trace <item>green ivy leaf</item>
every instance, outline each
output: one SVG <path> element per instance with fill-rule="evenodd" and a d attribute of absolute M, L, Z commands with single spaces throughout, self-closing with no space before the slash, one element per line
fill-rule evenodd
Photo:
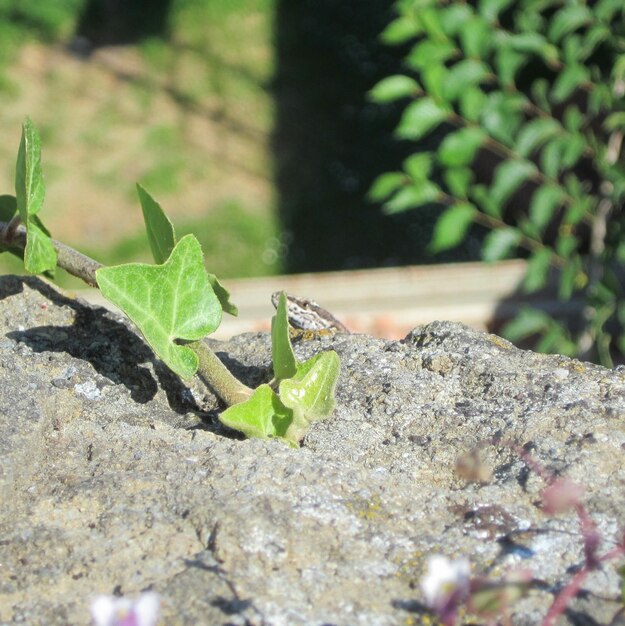
<path fill-rule="evenodd" d="M 272 345 L 272 359 L 275 379 L 280 380 L 290 378 L 296 374 L 297 370 L 297 364 L 291 343 L 289 333 L 289 328 L 287 310 L 287 301 L 285 292 L 281 292 L 279 298 L 276 313 L 272 319 L 271 327 Z"/>
<path fill-rule="evenodd" d="M 165 263 L 157 266 L 135 263 L 98 269 L 96 273 L 96 280 L 104 297 L 124 311 L 140 330 L 151 347 L 167 366 L 184 379 L 192 377 L 198 368 L 198 357 L 190 348 L 175 343 L 175 339 L 188 340 L 199 340 L 216 329 L 221 321 L 221 306 L 210 285 L 204 266 L 200 244 L 193 235 L 187 235 L 180 240 Z"/>
<path fill-rule="evenodd" d="M 465 127 L 446 136 L 440 145 L 437 155 L 439 162 L 446 167 L 459 167 L 471 164 L 478 149 L 487 141 L 488 137 L 484 131 L 478 127 Z"/>
<path fill-rule="evenodd" d="M 490 188 L 490 194 L 492 201 L 502 206 L 516 190 L 520 187 L 522 183 L 536 174 L 537 170 L 535 166 L 532 162 L 525 160 L 510 159 L 498 165 L 495 171 L 493 182 Z"/>
<path fill-rule="evenodd" d="M 429 247 L 432 252 L 440 252 L 454 247 L 460 244 L 465 237 L 474 218 L 477 212 L 475 206 L 467 202 L 461 202 L 450 207 L 445 210 L 438 219 L 435 225 L 433 237 Z"/>
<path fill-rule="evenodd" d="M 499 261 L 509 256 L 516 248 L 521 238 L 521 233 L 517 228 L 510 227 L 496 229 L 490 232 L 485 239 L 482 248 L 482 257 L 484 261 L 489 262 Z"/>
<path fill-rule="evenodd" d="M 516 150 L 519 155 L 523 157 L 529 157 L 532 153 L 538 149 L 550 138 L 562 132 L 562 128 L 558 121 L 552 118 L 535 118 L 522 126 L 518 134 L 516 142 Z"/>
<path fill-rule="evenodd" d="M 472 187 L 471 192 L 473 198 L 480 207 L 483 212 L 498 219 L 502 220 L 502 213 L 500 204 L 494 201 L 491 196 L 489 188 L 481 184 L 477 184 Z"/>
<path fill-rule="evenodd" d="M 415 79 L 404 75 L 394 75 L 383 79 L 379 82 L 369 91 L 368 95 L 371 100 L 380 103 L 388 103 L 403 98 L 417 95 L 422 90 Z"/>
<path fill-rule="evenodd" d="M 392 199 L 383 205 L 383 210 L 385 214 L 390 215 L 419 207 L 436 201 L 440 199 L 442 192 L 438 186 L 430 181 L 425 180 L 418 183 L 403 187 Z"/>
<path fill-rule="evenodd" d="M 532 224 L 542 233 L 547 225 L 554 216 L 556 211 L 562 204 L 565 196 L 565 192 L 560 186 L 554 185 L 545 185 L 540 187 L 533 193 L 529 208 L 529 217 Z"/>
<path fill-rule="evenodd" d="M 403 114 L 396 132 L 397 137 L 401 139 L 407 139 L 415 141 L 420 139 L 448 118 L 450 114 L 449 110 L 441 105 L 437 104 L 432 98 L 426 97 L 418 100 L 410 104 L 406 109 Z"/>
<path fill-rule="evenodd" d="M 553 15 L 550 20 L 550 24 L 548 34 L 549 40 L 554 43 L 558 42 L 566 35 L 593 21 L 593 15 L 589 8 L 580 4 L 567 4 Z"/>
<path fill-rule="evenodd" d="M 406 182 L 406 177 L 404 173 L 400 172 L 389 172 L 379 175 L 374 181 L 368 193 L 369 200 L 376 202 L 380 202 L 386 199 Z"/>
<path fill-rule="evenodd" d="M 288 427 L 293 422 L 293 411 L 284 405 L 276 393 L 265 383 L 255 389 L 250 399 L 232 406 L 222 412 L 219 416 L 220 422 L 228 427 L 241 432 L 248 438 L 260 438 L 285 437 Z"/>
<path fill-rule="evenodd" d="M 142 210 L 149 245 L 154 259 L 157 264 L 161 264 L 165 262 L 170 255 L 176 244 L 176 239 L 173 225 L 165 213 L 160 205 L 141 185 L 137 183 L 136 187 Z"/>
<path fill-rule="evenodd" d="M 590 73 L 588 67 L 578 64 L 572 64 L 565 67 L 558 75 L 555 80 L 553 88 L 551 93 L 553 101 L 558 104 L 564 101 L 572 95 L 574 91 L 580 88 L 590 80 Z"/>
<path fill-rule="evenodd" d="M 553 256 L 553 252 L 548 248 L 541 248 L 532 254 L 529 260 L 523 284 L 524 292 L 531 293 L 540 289 L 546 284 L 551 263 Z"/>
<path fill-rule="evenodd" d="M 153 258 L 157 264 L 163 264 L 168 259 L 176 244 L 175 228 L 160 205 L 141 185 L 137 184 L 137 190 L 143 214 L 148 240 Z M 230 295 L 227 289 L 223 286 L 215 274 L 207 274 L 210 285 L 218 299 L 223 311 L 235 317 L 238 313 L 238 309 L 230 300 Z"/>
<path fill-rule="evenodd" d="M 45 194 L 41 164 L 41 141 L 38 131 L 29 118 L 23 124 L 20 144 L 17 158 L 15 184 L 17 209 L 20 215 L 21 220 L 27 231 L 27 241 L 24 253 L 24 264 L 27 271 L 32 274 L 53 273 L 56 267 L 57 256 L 48 232 L 38 218 L 38 214 L 42 208 Z"/>
<path fill-rule="evenodd" d="M 307 361 L 298 366 L 297 374 L 292 378 L 280 381 L 279 392 L 281 402 L 293 411 L 293 420 L 287 430 L 285 438 L 295 445 L 303 438 L 312 422 L 324 419 L 334 411 L 335 405 L 335 391 L 340 372 L 340 363 L 338 355 L 333 351 L 327 351 L 315 355 Z"/>
<path fill-rule="evenodd" d="M 230 299 L 230 293 L 221 283 L 215 274 L 207 273 L 208 280 L 211 287 L 220 304 L 222 311 L 236 317 L 238 314 L 238 308 Z"/>

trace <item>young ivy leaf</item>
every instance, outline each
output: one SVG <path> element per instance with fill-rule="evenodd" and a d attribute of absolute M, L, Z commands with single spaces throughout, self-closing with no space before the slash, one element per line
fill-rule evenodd
<path fill-rule="evenodd" d="M 293 411 L 285 406 L 269 385 L 263 384 L 256 389 L 250 399 L 230 407 L 219 415 L 219 420 L 226 426 L 244 433 L 246 437 L 265 438 L 277 437 L 284 438 L 288 428 L 293 420 Z"/>
<path fill-rule="evenodd" d="M 176 244 L 176 239 L 173 225 L 165 213 L 160 205 L 141 185 L 137 183 L 136 187 L 143 214 L 148 240 L 153 258 L 157 264 L 163 264 L 168 259 Z"/>
<path fill-rule="evenodd" d="M 312 422 L 326 418 L 332 413 L 335 407 L 335 391 L 340 371 L 340 362 L 337 353 L 333 351 L 321 352 L 297 367 L 297 374 L 290 379 L 282 380 L 279 386 L 280 399 L 282 403 L 293 411 L 293 419 L 287 430 L 285 437 L 288 441 L 297 443 L 303 438 Z"/>
<path fill-rule="evenodd" d="M 123 310 L 138 327 L 151 347 L 167 366 L 184 379 L 188 379 L 195 374 L 198 366 L 198 356 L 190 348 L 175 343 L 175 339 L 190 340 L 199 340 L 216 329 L 221 321 L 221 306 L 210 285 L 204 266 L 200 244 L 193 235 L 187 235 L 180 240 L 165 263 L 157 266 L 135 263 L 98 269 L 96 273 L 96 280 L 104 297 Z"/>
<path fill-rule="evenodd" d="M 153 258 L 157 264 L 163 264 L 168 259 L 176 244 L 175 228 L 160 205 L 141 185 L 137 183 L 137 190 L 143 214 L 148 240 Z M 208 280 L 224 311 L 234 316 L 238 315 L 238 309 L 229 299 L 230 295 L 214 274 L 208 274 Z"/>
<path fill-rule="evenodd" d="M 45 194 L 41 165 L 41 142 L 37 129 L 28 117 L 23 124 L 20 144 L 17 157 L 15 182 L 17 207 L 21 220 L 27 231 L 27 241 L 24 253 L 24 264 L 27 271 L 33 274 L 48 272 L 52 273 L 56 267 L 57 256 L 49 234 L 37 216 L 42 207 Z"/>
<path fill-rule="evenodd" d="M 293 377 L 297 371 L 297 364 L 289 336 L 289 327 L 287 313 L 286 294 L 281 291 L 275 316 L 272 319 L 271 331 L 272 339 L 272 355 L 274 374 L 276 380 L 281 380 Z"/>

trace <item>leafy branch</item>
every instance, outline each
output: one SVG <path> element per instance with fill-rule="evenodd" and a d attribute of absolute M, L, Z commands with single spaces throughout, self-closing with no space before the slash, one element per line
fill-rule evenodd
<path fill-rule="evenodd" d="M 573 330 L 546 314 L 528 307 L 502 331 L 512 341 L 538 335 L 538 348 L 597 360 L 611 367 L 614 352 L 625 353 L 625 173 L 622 143 L 625 126 L 625 8 L 620 0 L 599 0 L 591 7 L 582 1 L 537 3 L 530 0 L 484 0 L 478 3 L 450 3 L 443 0 L 399 0 L 396 4 L 398 16 L 380 36 L 389 45 L 413 43 L 405 58 L 406 73 L 383 78 L 369 93 L 372 99 L 384 106 L 400 106 L 403 111 L 395 133 L 399 140 L 416 142 L 415 152 L 404 161 L 402 171 L 385 173 L 374 182 L 369 197 L 390 214 L 432 205 L 442 208 L 429 248 L 434 253 L 460 245 L 475 223 L 491 231 L 483 240 L 482 255 L 486 261 L 496 261 L 526 250 L 528 265 L 523 287 L 527 293 L 543 288 L 553 275 L 558 281 L 558 298 L 585 302 Z M 425 151 L 418 145 L 435 132 L 441 139 L 435 151 Z M 491 174 L 480 173 L 474 165 L 494 161 Z"/>
<path fill-rule="evenodd" d="M 16 194 L 0 196 L 0 252 L 9 252 L 23 259 L 27 272 L 52 276 L 58 266 L 92 286 L 100 289 L 104 297 L 121 309 L 138 328 L 154 352 L 169 368 L 185 380 L 197 374 L 229 407 L 218 417 L 222 423 L 251 437 L 278 438 L 293 446 L 297 446 L 313 421 L 323 419 L 331 414 L 335 405 L 334 394 L 340 371 L 339 359 L 335 351 L 321 352 L 302 364 L 296 361 L 290 342 L 285 295 L 281 295 L 277 312 L 272 323 L 274 380 L 253 390 L 236 379 L 202 339 L 219 327 L 223 312 L 236 315 L 237 309 L 216 276 L 206 271 L 201 247 L 194 235 L 188 235 L 177 241 L 174 227 L 158 203 L 141 186 L 137 186 L 149 243 L 156 264 L 133 263 L 108 267 L 53 239 L 39 217 L 45 194 L 41 164 L 41 142 L 35 126 L 27 119 L 23 126 L 16 168 Z"/>

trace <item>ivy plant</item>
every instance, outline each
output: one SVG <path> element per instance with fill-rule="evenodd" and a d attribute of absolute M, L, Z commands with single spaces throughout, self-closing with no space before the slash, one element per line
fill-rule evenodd
<path fill-rule="evenodd" d="M 272 348 L 274 379 L 253 391 L 233 376 L 202 339 L 219 327 L 223 311 L 236 316 L 237 310 L 216 276 L 206 271 L 201 247 L 195 236 L 188 235 L 178 240 L 173 226 L 160 205 L 143 187 L 137 184 L 149 245 L 156 264 L 135 263 L 106 267 L 53 239 L 39 218 L 45 194 L 41 163 L 41 143 L 37 129 L 27 118 L 23 125 L 16 167 L 15 195 L 0 196 L 0 252 L 10 252 L 23 259 L 25 268 L 29 273 L 53 275 L 57 265 L 95 287 L 132 320 L 154 352 L 170 369 L 184 380 L 197 374 L 229 407 L 218 416 L 222 423 L 251 437 L 278 438 L 292 446 L 297 446 L 313 421 L 324 419 L 333 412 L 335 405 L 335 390 L 340 370 L 338 355 L 333 351 L 321 352 L 302 364 L 296 360 L 290 338 L 285 294 L 281 295 L 278 308 L 272 323 Z"/>
<path fill-rule="evenodd" d="M 398 107 L 402 113 L 395 133 L 398 139 L 415 144 L 415 152 L 404 161 L 402 170 L 383 174 L 374 183 L 369 194 L 388 214 L 434 205 L 441 209 L 429 248 L 435 253 L 459 245 L 474 224 L 490 229 L 481 247 L 484 260 L 492 262 L 523 253 L 529 260 L 522 289 L 529 293 L 543 288 L 554 275 L 560 299 L 583 303 L 572 330 L 545 312 L 526 307 L 502 332 L 512 340 L 538 335 L 537 349 L 594 359 L 610 367 L 615 350 L 625 354 L 625 177 L 622 143 L 625 121 L 625 4 L 620 0 L 598 0 L 590 5 L 584 0 L 479 0 L 467 4 L 439 0 L 401 0 L 395 4 L 397 16 L 380 35 L 388 45 L 406 45 L 405 72 L 385 78 L 371 89 L 370 98 L 384 106 Z M 440 140 L 434 150 L 425 149 L 425 141 L 436 135 Z"/>

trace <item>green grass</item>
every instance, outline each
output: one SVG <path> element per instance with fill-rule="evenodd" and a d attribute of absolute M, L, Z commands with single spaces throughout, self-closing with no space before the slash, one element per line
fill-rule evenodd
<path fill-rule="evenodd" d="M 80 224 L 84 210 L 107 216 L 110 207 L 118 208 L 107 232 L 93 234 L 93 225 L 86 228 L 81 251 L 109 265 L 133 261 L 151 261 L 143 232 L 125 229 L 122 240 L 115 239 L 115 229 L 128 214 L 136 217 L 137 203 L 133 180 L 140 180 L 163 205 L 186 208 L 176 216 L 178 237 L 192 231 L 200 240 L 207 259 L 207 269 L 221 277 L 247 277 L 280 273 L 280 237 L 270 200 L 271 168 L 265 146 L 272 122 L 272 103 L 266 87 L 274 70 L 271 49 L 272 14 L 276 0 L 173 0 L 169 20 L 168 40 L 151 38 L 137 44 L 138 58 L 129 65 L 129 78 L 114 83 L 114 73 L 102 72 L 97 80 L 87 74 L 90 63 L 84 63 L 84 78 L 78 86 L 59 64 L 43 77 L 45 101 L 21 102 L 19 107 L 41 128 L 43 143 L 43 167 L 47 190 L 42 220 L 56 218 L 53 235 L 64 242 L 63 223 Z M 0 0 L 0 92 L 20 89 L 21 85 L 6 79 L 5 69 L 17 59 L 21 44 L 36 41 L 64 43 L 70 38 L 87 0 Z M 7 171 L 0 193 L 11 193 L 16 145 L 3 151 L 1 167 Z M 4 254 L 0 256 L 0 272 L 20 273 L 21 265 Z M 59 271 L 58 283 L 71 289 L 82 285 Z M 92 106 L 78 125 L 72 113 Z M 0 110 L 0 130 L 6 125 Z M 73 201 L 84 196 L 85 204 Z"/>

